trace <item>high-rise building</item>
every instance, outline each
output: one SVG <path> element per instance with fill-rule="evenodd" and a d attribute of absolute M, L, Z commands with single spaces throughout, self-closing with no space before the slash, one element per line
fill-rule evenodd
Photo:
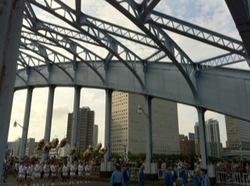
<path fill-rule="evenodd" d="M 183 135 L 179 135 L 180 139 L 180 153 L 184 155 L 194 155 L 195 153 L 195 142 L 191 137 L 191 139 L 186 136 L 182 134 Z M 189 137 L 191 135 L 193 137 L 195 136 L 190 134 L 192 133 L 189 133 Z"/>
<path fill-rule="evenodd" d="M 249 122 L 242 120 L 229 116 L 225 116 L 226 129 L 227 135 L 227 140 L 226 144 L 227 148 L 234 150 L 239 150 L 240 146 L 242 150 L 250 150 L 250 122 Z"/>
<path fill-rule="evenodd" d="M 220 154 L 222 150 L 222 144 L 220 138 L 219 127 L 219 123 L 218 121 L 213 119 L 208 119 L 210 120 L 206 121 L 206 131 L 208 146 L 208 153 L 213 157 L 220 157 Z"/>
<path fill-rule="evenodd" d="M 26 144 L 25 154 L 26 156 L 30 156 L 34 155 L 34 149 L 35 149 L 37 145 L 35 141 L 35 138 L 28 138 Z M 19 138 L 17 139 L 13 142 L 9 142 L 9 149 L 10 147 L 13 153 L 13 156 L 17 156 L 18 158 L 20 151 L 20 149 L 22 138 Z"/>
<path fill-rule="evenodd" d="M 32 156 L 34 153 L 34 149 L 35 151 L 36 145 L 35 138 L 28 138 L 27 141 L 26 146 L 26 150 L 25 154 L 28 156 Z"/>
<path fill-rule="evenodd" d="M 193 133 L 188 133 L 188 136 L 189 140 L 194 141 L 195 141 L 195 134 Z"/>
<path fill-rule="evenodd" d="M 146 153 L 147 143 L 147 133 L 148 121 L 147 114 L 148 112 L 147 107 L 147 103 L 144 96 L 139 95 L 130 93 L 118 92 L 113 92 L 112 97 L 112 115 L 111 136 L 111 140 L 112 144 L 111 151 L 119 154 L 123 155 L 125 147 L 127 151 L 135 154 L 142 153 Z M 179 137 L 178 121 L 177 110 L 177 105 L 176 103 L 158 99 L 152 99 L 152 127 L 153 135 L 152 133 L 153 143 L 153 153 L 162 154 L 180 154 Z M 139 103 L 145 112 L 144 114 L 140 114 L 136 113 Z"/>
<path fill-rule="evenodd" d="M 195 151 L 196 155 L 200 155 L 200 141 L 199 143 L 200 139 L 199 127 L 199 123 L 197 122 L 196 122 L 194 127 L 195 135 Z"/>
<path fill-rule="evenodd" d="M 74 144 L 80 149 L 86 149 L 88 146 L 93 144 L 93 138 L 94 122 L 94 118 L 95 112 L 89 109 L 91 108 L 87 107 L 83 107 L 79 109 L 79 111 L 76 137 L 77 141 L 77 144 Z M 67 138 L 70 145 L 71 143 L 72 128 L 73 120 L 73 113 L 69 113 L 68 116 L 67 134 Z"/>
<path fill-rule="evenodd" d="M 206 138 L 207 145 L 208 155 L 212 157 L 220 157 L 220 154 L 222 150 L 222 144 L 220 138 L 219 127 L 219 123 L 218 121 L 213 119 L 210 119 L 205 122 Z M 196 144 L 195 146 L 199 148 L 200 143 L 199 142 L 200 138 L 199 137 L 199 126 L 197 122 L 195 125 L 195 136 L 198 136 L 194 139 L 198 140 L 194 143 Z M 196 154 L 200 154 L 200 150 L 196 150 Z"/>
<path fill-rule="evenodd" d="M 93 146 L 96 146 L 98 142 L 98 125 L 94 125 L 93 132 Z"/>

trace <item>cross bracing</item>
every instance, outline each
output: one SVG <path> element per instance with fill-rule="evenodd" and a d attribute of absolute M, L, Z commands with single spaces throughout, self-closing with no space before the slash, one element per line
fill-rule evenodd
<path fill-rule="evenodd" d="M 115 61 L 120 61 L 134 76 L 144 91 L 146 82 L 145 76 L 140 74 L 147 73 L 148 65 L 159 62 L 175 64 L 187 82 L 193 93 L 194 99 L 198 100 L 196 76 L 199 71 L 216 67 L 221 67 L 248 60 L 244 47 L 241 41 L 229 37 L 178 19 L 154 10 L 159 2 L 158 0 L 137 2 L 132 0 L 120 1 L 106 1 L 109 3 L 122 14 L 126 16 L 134 26 L 130 27 L 126 27 L 122 24 L 116 24 L 102 18 L 88 15 L 81 8 L 81 1 L 75 0 L 75 7 L 59 0 L 45 0 L 41 1 L 35 0 L 26 0 L 25 5 L 23 27 L 20 50 L 26 50 L 33 51 L 41 61 L 34 63 L 30 58 L 28 61 L 29 65 L 25 65 L 24 57 L 18 68 L 34 68 L 39 65 L 43 60 L 49 70 L 50 64 L 55 63 L 74 81 L 74 77 L 65 68 L 63 64 L 70 60 L 76 69 L 79 62 L 85 63 L 97 76 L 105 84 L 106 82 L 105 73 L 101 72 L 103 68 L 108 72 L 109 64 Z M 187 37 L 225 51 L 225 52 L 219 55 L 210 54 L 212 56 L 198 61 L 192 60 L 189 56 L 180 46 L 168 33 L 168 31 L 174 32 Z M 55 17 L 57 21 L 48 20 L 41 16 L 41 11 L 47 14 L 51 17 Z"/>
<path fill-rule="evenodd" d="M 172 31 L 191 38 L 201 41 L 219 48 L 224 49 L 233 53 L 236 53 L 245 57 L 247 56 L 247 55 L 242 42 L 240 41 L 218 33 L 201 27 L 173 17 L 156 11 L 153 11 L 151 15 L 151 19 L 148 20 L 149 23 L 157 25 L 164 29 Z"/>

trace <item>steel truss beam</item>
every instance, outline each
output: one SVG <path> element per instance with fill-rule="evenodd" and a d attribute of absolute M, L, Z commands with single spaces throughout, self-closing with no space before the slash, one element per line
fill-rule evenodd
<path fill-rule="evenodd" d="M 198 101 L 198 97 L 197 93 L 195 80 L 194 76 L 195 72 L 195 65 L 193 62 L 169 36 L 160 28 L 156 25 L 148 24 L 144 24 L 144 23 L 140 21 L 140 12 L 135 8 L 136 6 L 134 1 L 130 0 L 105 0 L 109 3 L 123 14 L 128 18 L 152 39 L 166 54 L 176 66 L 179 70 L 183 76 L 185 78 L 193 93 L 194 99 Z"/>
<path fill-rule="evenodd" d="M 218 67 L 233 64 L 239 62 L 245 61 L 246 59 L 242 55 L 229 53 L 230 54 L 226 54 L 218 56 L 208 59 L 201 61 L 197 63 L 197 68 L 200 70 L 209 68 L 214 67 Z"/>
<path fill-rule="evenodd" d="M 148 23 L 156 25 L 164 29 L 169 30 L 174 32 L 191 38 L 205 43 L 222 49 L 227 50 L 227 51 L 247 57 L 246 51 L 245 51 L 243 43 L 240 41 L 226 36 L 218 33 L 198 26 L 170 16 L 156 11 L 151 12 L 151 19 L 146 20 Z"/>
<path fill-rule="evenodd" d="M 73 15 L 75 14 L 75 17 L 79 17 L 76 23 L 82 25 L 91 25 L 97 27 L 101 30 L 106 32 L 129 40 L 158 50 L 152 55 L 145 59 L 145 61 L 152 62 L 156 62 L 166 57 L 166 54 L 158 49 L 158 47 L 155 42 L 151 41 L 153 40 L 143 33 L 133 31 L 123 27 L 95 18 L 79 12 L 79 2 L 80 1 L 76 0 L 76 11 L 70 9 L 71 15 L 66 17 L 71 18 L 73 22 L 75 20 Z M 244 51 L 241 51 L 240 46 L 242 44 L 240 41 L 218 34 L 215 36 L 210 37 L 205 33 L 209 32 L 214 33 L 211 31 L 197 26 L 177 19 L 167 15 L 162 14 L 158 12 L 153 11 L 151 16 L 159 22 L 158 19 L 162 22 L 165 23 L 164 21 L 169 20 L 169 24 L 165 25 L 172 25 L 172 31 L 182 34 L 195 39 L 199 40 L 201 38 L 198 36 L 204 36 L 202 41 L 208 44 L 211 44 L 215 46 L 214 43 L 217 43 L 217 47 L 228 50 L 233 52 L 237 51 L 243 55 L 244 55 Z M 68 37 L 75 37 L 75 39 L 81 39 L 89 43 L 99 45 L 95 41 L 83 34 L 79 31 L 75 30 L 66 29 L 68 31 Z M 61 27 L 55 28 L 58 26 L 48 23 L 43 24 L 48 24 L 55 29 L 60 30 L 60 32 L 64 32 L 65 28 Z M 135 8 L 136 6 L 141 12 L 147 7 L 140 5 L 136 4 Z M 204 65 L 206 66 L 202 68 L 209 68 L 214 67 L 214 62 L 209 65 Z M 231 46 L 235 46 L 239 45 L 239 49 L 233 50 Z M 69 8 L 64 4 L 59 1 L 57 1 L 61 6 Z M 30 4 L 26 2 L 28 9 L 32 9 Z M 228 64 L 222 63 L 217 65 L 219 66 L 227 65 Z M 33 12 L 31 17 L 37 19 Z M 157 1 L 154 1 L 154 6 L 155 6 Z M 45 3 L 47 7 L 50 3 Z M 156 14 L 158 18 L 157 20 L 155 16 Z M 184 25 L 180 25 L 181 23 L 185 23 Z M 231 40 L 233 41 L 227 41 L 227 39 Z M 150 11 L 147 11 L 148 15 Z M 181 29 L 184 32 L 180 32 Z M 208 38 L 205 38 L 206 34 Z M 220 47 L 222 43 L 223 47 Z M 218 58 L 222 58 L 219 55 Z M 147 21 L 152 21 L 151 19 Z M 207 62 L 207 64 L 209 60 L 208 58 Z M 158 24 L 157 22 L 154 24 Z M 164 26 L 160 25 L 164 28 Z"/>
<path fill-rule="evenodd" d="M 21 46 L 25 47 L 24 48 L 34 52 L 35 53 L 40 56 L 44 59 L 44 63 L 47 65 L 48 69 L 49 72 L 50 70 L 50 64 L 53 63 L 60 69 L 73 81 L 74 81 L 74 78 L 62 67 L 61 67 L 60 63 L 55 63 L 55 60 L 60 60 L 60 58 L 63 58 L 64 60 L 63 61 L 65 62 L 65 57 L 61 55 L 57 52 L 54 50 L 52 50 L 45 46 L 39 43 L 38 43 L 34 40 L 30 40 L 26 38 L 25 39 L 22 35 L 21 40 L 21 41 L 23 40 L 25 42 L 20 44 L 22 45 Z M 27 42 L 27 40 L 31 41 L 27 44 L 27 43 L 24 43 Z M 27 65 L 27 67 L 32 67 L 29 65 Z M 51 56 L 52 54 L 52 58 L 51 60 Z M 22 39 L 24 38 L 24 40 Z"/>
<path fill-rule="evenodd" d="M 28 66 L 27 61 L 32 63 L 35 64 L 34 60 L 38 61 L 40 62 L 41 60 L 24 52 L 19 51 L 21 52 L 19 52 L 18 61 L 22 63 L 26 69 L 27 74 L 29 73 L 29 69 L 33 67 L 29 65 Z M 35 72 L 36 72 L 44 78 L 46 82 L 49 82 L 47 77 L 36 68 L 33 68 Z"/>
<path fill-rule="evenodd" d="M 137 61 L 141 61 L 142 66 L 143 65 L 145 64 L 143 60 L 133 52 L 105 32 L 102 31 L 97 28 L 96 28 L 93 24 L 91 28 L 89 25 L 81 26 L 81 27 L 76 23 L 75 14 L 75 10 L 72 9 L 65 4 L 60 1 L 56 0 L 55 1 L 51 0 L 50 1 L 50 2 L 54 2 L 54 7 L 48 6 L 48 5 L 53 3 L 48 3 L 47 0 L 44 0 L 45 4 L 41 4 L 41 2 L 28 0 L 30 3 L 40 8 L 45 10 L 55 16 L 72 26 L 90 37 L 94 40 L 99 43 L 100 46 L 104 48 L 110 52 L 130 70 L 136 78 L 144 90 L 145 84 L 137 73 L 136 70 Z M 110 47 L 114 44 L 114 42 L 117 47 L 117 51 L 113 51 L 113 47 Z M 126 61 L 133 61 L 135 62 L 131 65 Z"/>
<path fill-rule="evenodd" d="M 48 31 L 48 30 L 43 34 L 33 29 L 34 30 L 29 30 L 34 32 L 35 34 L 28 32 L 23 31 L 22 34 L 23 38 L 29 39 L 35 45 L 39 45 L 39 42 L 44 44 L 51 45 L 63 48 L 65 50 L 70 53 L 78 59 L 85 63 L 88 66 L 96 73 L 103 83 L 105 81 L 103 77 L 98 71 L 96 66 L 95 65 L 95 61 L 101 61 L 99 60 L 105 61 L 100 57 L 96 55 L 96 54 L 73 41 L 68 38 L 58 34 L 54 32 L 53 33 Z M 49 50 L 49 55 L 52 55 L 52 58 L 59 62 L 60 62 L 61 59 L 68 58 L 67 59 L 66 61 L 70 60 L 74 63 L 74 59 L 70 59 L 67 57 L 60 55 L 60 57 L 57 56 L 59 53 L 54 50 L 50 49 L 46 46 L 46 50 Z M 93 62 L 89 63 L 85 61 L 90 60 Z M 31 29 L 31 28 L 23 26 L 27 29 Z M 44 51 L 44 45 L 41 50 Z M 62 57 L 64 58 L 59 58 Z"/>

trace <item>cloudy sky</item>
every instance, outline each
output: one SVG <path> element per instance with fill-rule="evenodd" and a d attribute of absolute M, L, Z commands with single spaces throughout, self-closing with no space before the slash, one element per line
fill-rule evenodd
<path fill-rule="evenodd" d="M 167 14 L 187 21 L 195 24 L 221 33 L 235 38 L 240 39 L 239 35 L 224 1 L 191 0 L 185 1 L 187 0 L 161 0 L 161 2 L 157 5 L 156 10 L 160 11 Z M 62 139 L 66 134 L 67 114 L 73 110 L 73 102 L 74 90 L 71 88 L 56 88 L 53 114 L 51 138 L 56 137 Z M 28 135 L 28 137 L 33 137 L 39 140 L 43 138 L 44 134 L 48 89 L 46 88 L 35 88 L 33 94 L 32 105 L 30 119 L 30 125 Z M 105 101 L 105 93 L 103 90 L 89 89 L 83 88 L 81 92 L 81 106 L 87 106 L 95 111 L 95 123 L 99 125 L 99 141 L 104 142 Z M 90 15 L 119 24 L 124 22 L 132 27 L 135 26 L 130 23 L 126 23 L 127 19 L 121 15 L 103 0 L 82 0 L 82 11 Z M 215 52 L 212 47 L 205 46 L 186 38 L 172 33 L 168 33 L 195 62 L 211 56 L 211 54 Z M 11 122 L 9 132 L 9 141 L 14 141 L 16 138 L 21 137 L 22 131 L 20 127 L 13 128 L 13 124 L 15 120 L 22 125 L 24 118 L 24 114 L 26 94 L 26 90 L 22 90 L 15 93 L 11 118 Z M 197 120 L 197 114 L 195 108 L 178 104 L 178 110 L 179 130 L 180 134 L 187 134 L 194 131 L 194 125 Z M 226 138 L 224 115 L 208 111 L 206 114 L 206 119 L 212 118 L 219 120 L 221 137 L 223 144 L 225 144 Z M 242 63 L 232 66 L 236 68 L 247 68 L 246 63 Z M 63 1 L 73 7 L 74 5 L 72 0 Z M 49 17 L 43 12 L 42 12 L 44 19 L 48 21 Z M 194 43 L 196 46 L 194 49 Z"/>

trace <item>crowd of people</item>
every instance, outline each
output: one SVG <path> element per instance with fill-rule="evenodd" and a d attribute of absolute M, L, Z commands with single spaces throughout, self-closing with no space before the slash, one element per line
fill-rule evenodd
<path fill-rule="evenodd" d="M 131 183 L 130 178 L 131 180 L 130 164 L 126 163 L 122 170 L 122 168 L 121 164 L 117 163 L 115 165 L 115 169 L 112 174 L 110 180 L 110 185 L 113 186 L 131 186 Z M 143 164 L 141 164 L 139 169 L 138 176 L 138 186 L 144 186 L 145 178 L 144 170 L 145 168 Z"/>
<path fill-rule="evenodd" d="M 91 161 L 74 161 L 73 163 L 69 164 L 67 160 L 52 159 L 49 161 L 42 162 L 38 159 L 29 159 L 29 160 L 11 163 L 7 161 L 4 165 L 3 177 L 5 181 L 11 168 L 9 167 L 14 167 L 13 174 L 17 180 L 18 185 L 38 186 L 53 185 L 67 185 L 72 184 L 90 183 L 90 178 L 93 167 L 96 163 Z M 169 160 L 160 161 L 158 167 L 162 174 L 163 182 L 164 186 L 175 186 L 177 181 L 180 182 L 184 186 L 190 185 L 190 181 L 195 186 L 209 186 L 214 184 L 211 181 L 211 175 L 208 176 L 207 169 L 200 167 L 199 161 L 178 161 L 176 162 Z M 137 181 L 139 186 L 144 186 L 145 180 L 145 176 L 144 172 L 145 166 L 143 161 L 138 161 L 138 163 L 134 164 L 116 161 L 114 164 L 114 170 L 110 179 L 110 186 L 130 186 L 131 184 L 130 178 L 133 177 L 133 182 L 136 180 L 131 170 L 138 170 Z M 224 173 L 224 179 L 227 185 L 233 185 L 234 179 L 235 181 L 234 173 L 248 175 L 250 172 L 250 164 L 246 161 L 242 162 L 236 161 L 219 161 L 213 164 L 216 173 L 214 177 L 218 176 L 218 172 Z M 246 176 L 244 179 L 248 179 Z"/>
<path fill-rule="evenodd" d="M 84 161 L 86 162 L 80 161 L 79 162 L 73 161 L 69 166 L 68 161 L 60 161 L 56 160 L 53 160 L 42 163 L 38 160 L 22 161 L 15 163 L 14 174 L 17 180 L 18 185 L 21 186 L 25 185 L 30 186 L 37 186 L 56 185 L 60 184 L 61 185 L 67 185 L 80 184 L 84 182 L 86 183 L 90 183 L 90 174 L 92 170 L 92 165 L 90 161 Z"/>

